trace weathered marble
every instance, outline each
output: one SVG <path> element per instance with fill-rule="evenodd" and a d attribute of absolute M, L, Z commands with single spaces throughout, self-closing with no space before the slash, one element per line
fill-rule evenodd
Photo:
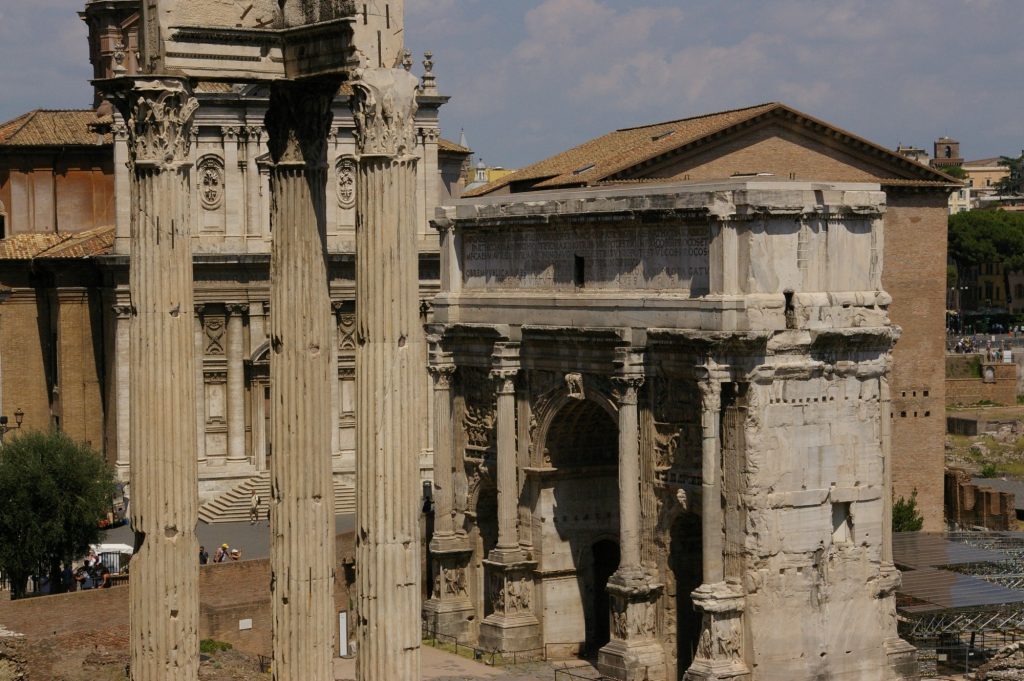
<path fill-rule="evenodd" d="M 361 69 L 354 82 L 353 115 L 356 124 L 357 162 L 356 368 L 357 460 L 357 678 L 361 681 L 385 679 L 415 679 L 419 677 L 420 619 L 419 471 L 417 457 L 420 447 L 416 421 L 408 416 L 408 400 L 425 381 L 423 361 L 426 351 L 418 298 L 418 259 L 414 229 L 417 159 L 413 154 L 417 79 L 402 69 Z"/>
<path fill-rule="evenodd" d="M 190 681 L 198 678 L 198 621 L 199 609 L 196 523 L 198 506 L 195 409 L 193 292 L 188 210 L 190 166 L 187 160 L 193 114 L 198 106 L 186 83 L 176 79 L 127 81 L 113 96 L 128 123 L 132 200 L 132 229 L 129 345 L 131 372 L 130 450 L 134 453 L 130 468 L 132 526 L 136 534 L 130 586 L 130 666 L 132 681 Z"/>
<path fill-rule="evenodd" d="M 333 678 L 332 664 L 335 618 L 332 593 L 335 565 L 334 497 L 331 470 L 331 445 L 334 420 L 331 408 L 333 336 L 325 240 L 326 144 L 336 80 L 316 83 L 274 84 L 266 124 L 273 163 L 271 175 L 273 242 L 271 257 L 271 319 L 270 330 L 271 434 L 275 449 L 271 464 L 271 548 L 273 639 L 273 666 L 275 678 L 281 681 L 328 681 Z"/>

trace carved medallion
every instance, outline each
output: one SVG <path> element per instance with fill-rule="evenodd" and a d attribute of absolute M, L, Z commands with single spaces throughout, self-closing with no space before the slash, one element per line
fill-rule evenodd
<path fill-rule="evenodd" d="M 198 163 L 197 183 L 200 196 L 201 204 L 206 210 L 216 210 L 220 208 L 223 202 L 224 186 L 224 165 L 222 160 L 215 156 L 204 156 Z"/>
<path fill-rule="evenodd" d="M 356 173 L 355 160 L 351 157 L 341 157 L 337 163 L 336 169 L 337 175 L 337 191 L 339 206 L 344 209 L 350 209 L 355 206 L 356 196 Z"/>

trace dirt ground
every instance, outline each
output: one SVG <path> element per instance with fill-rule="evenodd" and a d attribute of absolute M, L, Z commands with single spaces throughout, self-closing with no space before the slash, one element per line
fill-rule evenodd
<path fill-rule="evenodd" d="M 128 662 L 128 628 L 124 626 L 89 632 L 79 632 L 30 641 L 20 637 L 0 639 L 0 681 L 127 681 L 126 669 Z M 271 674 L 259 672 L 259 661 L 256 657 L 235 651 L 229 650 L 201 656 L 200 677 L 201 681 L 269 681 Z"/>

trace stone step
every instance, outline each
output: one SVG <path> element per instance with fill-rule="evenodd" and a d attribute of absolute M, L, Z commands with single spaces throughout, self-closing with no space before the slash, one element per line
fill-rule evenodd
<path fill-rule="evenodd" d="M 259 511 L 259 519 L 267 519 L 271 494 L 269 472 L 262 472 L 257 475 L 243 481 L 231 489 L 202 505 L 199 510 L 199 519 L 208 523 L 216 523 L 249 521 L 250 494 L 254 489 L 261 500 Z M 335 514 L 355 514 L 355 488 L 334 479 L 334 490 Z"/>

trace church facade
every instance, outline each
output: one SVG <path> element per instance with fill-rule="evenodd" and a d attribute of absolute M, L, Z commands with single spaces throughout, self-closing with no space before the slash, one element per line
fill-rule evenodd
<path fill-rule="evenodd" d="M 886 199 L 877 183 L 815 183 L 752 178 L 713 183 L 670 183 L 469 198 L 439 212 L 435 224 L 441 235 L 441 287 L 429 332 L 435 399 L 435 524 L 430 546 L 435 581 L 423 612 L 429 628 L 505 652 L 561 654 L 596 653 L 601 672 L 615 679 L 916 679 L 914 650 L 897 637 L 894 592 L 899 579 L 891 557 L 892 351 L 899 332 L 889 319 L 890 296 L 883 289 Z"/>
<path fill-rule="evenodd" d="M 11 292 L 0 310 L 0 406 L 24 411 L 26 429 L 56 426 L 104 451 L 122 480 L 127 480 L 130 461 L 129 321 L 132 302 L 127 288 L 131 197 L 127 131 L 121 118 L 97 96 L 97 110 L 33 112 L 0 127 L 0 194 L 6 239 L 0 241 L 0 282 Z M 270 168 L 264 119 L 269 101 L 268 87 L 199 81 L 194 90 L 200 105 L 193 125 L 191 211 L 194 276 L 197 434 L 201 500 L 210 501 L 240 485 L 267 486 L 273 447 L 269 432 L 269 364 Z M 332 448 L 339 512 L 354 511 L 354 342 L 356 165 L 350 92 L 345 85 L 334 101 L 328 156 L 327 245 L 330 253 L 331 295 L 335 324 L 335 380 L 331 397 L 336 420 Z M 427 219 L 458 188 L 470 150 L 440 138 L 438 115 L 447 98 L 439 92 L 430 55 L 423 60 L 415 152 L 420 164 L 415 222 L 407 226 L 417 234 L 424 321 L 438 286 L 438 240 Z M 139 29 L 138 0 L 88 1 L 82 16 L 90 28 L 89 52 L 97 80 L 135 71 Z M 423 476 L 430 478 L 429 380 L 426 372 L 409 405 L 423 435 L 420 455 Z M 231 507 L 204 510 L 204 520 L 244 513 L 248 491 Z M 52 151 L 63 146 L 67 150 L 57 166 Z"/>

